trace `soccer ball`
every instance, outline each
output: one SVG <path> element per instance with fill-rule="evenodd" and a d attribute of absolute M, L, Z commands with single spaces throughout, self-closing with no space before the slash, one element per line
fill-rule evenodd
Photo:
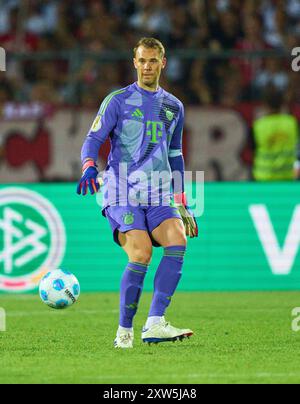
<path fill-rule="evenodd" d="M 52 308 L 58 309 L 62 309 L 72 305 L 76 302 L 79 296 L 80 292 L 80 286 L 78 281 L 76 277 L 70 272 L 66 271 L 62 269 L 57 269 L 49 272 L 43 277 L 39 285 L 39 294 L 42 301 L 46 304 Z"/>

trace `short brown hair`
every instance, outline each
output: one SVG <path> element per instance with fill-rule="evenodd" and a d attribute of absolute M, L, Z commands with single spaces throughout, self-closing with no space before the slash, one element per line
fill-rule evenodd
<path fill-rule="evenodd" d="M 133 50 L 134 57 L 136 56 L 136 52 L 139 46 L 143 46 L 146 48 L 158 49 L 161 57 L 163 58 L 165 55 L 165 49 L 162 43 L 158 40 L 154 38 L 143 37 L 145 38 L 141 38 L 136 45 Z"/>

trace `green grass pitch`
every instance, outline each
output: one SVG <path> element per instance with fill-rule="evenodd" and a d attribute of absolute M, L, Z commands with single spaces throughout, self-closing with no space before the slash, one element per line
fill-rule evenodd
<path fill-rule="evenodd" d="M 42 303 L 37 295 L 0 295 L 0 306 L 7 311 L 7 332 L 0 332 L 0 383 L 97 383 L 101 384 L 182 383 L 300 383 L 299 357 L 300 345 L 300 333 L 292 332 L 292 308 L 300 306 L 300 294 L 295 292 L 225 293 L 189 293 L 177 292 L 168 311 L 167 320 L 179 327 L 188 327 L 194 330 L 195 334 L 191 339 L 181 342 L 146 345 L 141 342 L 140 331 L 147 314 L 151 297 L 150 293 L 145 293 L 142 297 L 135 323 L 135 345 L 133 350 L 118 350 L 112 347 L 118 321 L 118 293 L 100 293 L 82 294 L 78 302 L 73 307 L 60 311 L 52 310 Z"/>

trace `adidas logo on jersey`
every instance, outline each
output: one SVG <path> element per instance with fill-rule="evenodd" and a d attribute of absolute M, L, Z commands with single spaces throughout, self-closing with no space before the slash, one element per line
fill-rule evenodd
<path fill-rule="evenodd" d="M 133 112 L 132 117 L 134 117 L 138 118 L 143 119 L 144 117 L 143 113 L 141 112 L 139 108 L 138 108 Z"/>

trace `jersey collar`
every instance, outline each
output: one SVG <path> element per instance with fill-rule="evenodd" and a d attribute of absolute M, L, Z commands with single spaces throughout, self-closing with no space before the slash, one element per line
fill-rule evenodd
<path fill-rule="evenodd" d="M 153 97 L 160 96 L 163 91 L 164 90 L 160 87 L 159 86 L 157 91 L 154 91 L 156 92 L 146 90 L 140 87 L 136 81 L 134 84 L 135 89 L 141 93 L 142 94 Z"/>

